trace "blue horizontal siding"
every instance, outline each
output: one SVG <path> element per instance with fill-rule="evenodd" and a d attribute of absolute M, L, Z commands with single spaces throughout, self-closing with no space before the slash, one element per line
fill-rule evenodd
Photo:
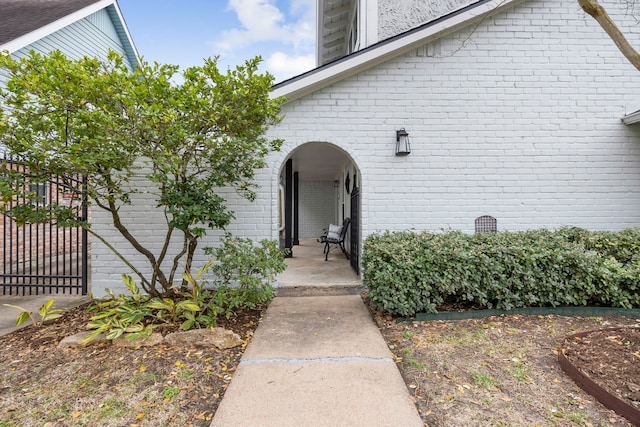
<path fill-rule="evenodd" d="M 79 59 L 85 56 L 96 57 L 102 60 L 106 60 L 108 50 L 111 49 L 125 57 L 125 62 L 128 67 L 133 68 L 132 60 L 127 56 L 127 52 L 106 9 L 103 9 L 85 18 L 75 22 L 13 53 L 15 57 L 25 57 L 30 50 L 45 54 L 57 49 L 72 59 Z"/>
<path fill-rule="evenodd" d="M 28 56 L 29 51 L 33 50 L 42 54 L 47 54 L 55 49 L 59 50 L 71 59 L 79 59 L 85 56 L 96 57 L 102 60 L 106 60 L 109 48 L 124 56 L 124 62 L 131 70 L 137 65 L 133 56 L 133 51 L 130 46 L 124 47 L 120 34 L 124 32 L 118 30 L 121 26 L 115 27 L 113 19 L 114 14 L 109 13 L 105 8 L 97 12 L 71 24 L 11 54 L 15 58 L 20 58 Z M 8 71 L 0 69 L 0 87 L 4 87 L 8 78 Z"/>

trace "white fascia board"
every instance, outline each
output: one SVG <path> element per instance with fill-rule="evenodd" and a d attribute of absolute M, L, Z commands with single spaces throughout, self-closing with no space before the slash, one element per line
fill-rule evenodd
<path fill-rule="evenodd" d="M 416 30 L 410 30 L 406 34 L 398 36 L 338 60 L 334 63 L 313 70 L 275 86 L 271 94 L 272 98 L 284 97 L 288 101 L 294 100 L 330 85 L 410 51 L 419 46 L 437 39 L 467 26 L 503 9 L 525 1 L 523 0 L 491 0 L 469 8 L 448 18 Z"/>
<path fill-rule="evenodd" d="M 0 46 L 0 51 L 6 50 L 10 53 L 17 51 L 63 28 L 100 10 L 105 8 L 111 4 L 115 4 L 116 0 L 102 0 L 89 6 L 88 6 L 49 24 L 6 43 Z"/>
<path fill-rule="evenodd" d="M 631 125 L 640 122 L 640 110 L 637 110 L 636 112 L 630 113 L 626 115 L 621 119 L 624 124 L 627 125 Z"/>

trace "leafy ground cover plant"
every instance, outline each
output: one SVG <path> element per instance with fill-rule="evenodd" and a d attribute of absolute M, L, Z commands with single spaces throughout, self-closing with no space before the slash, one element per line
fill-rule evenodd
<path fill-rule="evenodd" d="M 157 325 L 166 324 L 180 325 L 182 330 L 211 327 L 216 326 L 218 316 L 230 317 L 240 310 L 253 309 L 270 301 L 273 296 L 273 281 L 276 275 L 285 270 L 284 255 L 275 241 L 263 240 L 257 245 L 250 239 L 235 238 L 230 234 L 226 234 L 219 248 L 207 250 L 215 257 L 203 266 L 195 276 L 187 272 L 183 274 L 184 283 L 162 296 L 146 295 L 130 276 L 123 275 L 123 280 L 129 293 L 116 295 L 109 290 L 110 298 L 96 303 L 92 309 L 96 312 L 87 326 L 92 331 L 83 342 L 88 343 L 104 332 L 109 340 L 125 334 L 128 339 L 150 336 Z M 204 275 L 210 275 L 212 280 L 206 280 Z"/>
<path fill-rule="evenodd" d="M 4 305 L 19 310 L 20 312 L 16 319 L 16 326 L 19 326 L 30 319 L 34 327 L 39 327 L 46 321 L 56 319 L 62 316 L 62 310 L 53 307 L 54 302 L 54 298 L 51 298 L 40 307 L 37 311 L 37 316 L 33 313 L 22 307 L 10 304 L 2 304 Z"/>

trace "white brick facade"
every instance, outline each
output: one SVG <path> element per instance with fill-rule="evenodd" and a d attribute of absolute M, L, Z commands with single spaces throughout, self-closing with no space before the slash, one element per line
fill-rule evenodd
<path fill-rule="evenodd" d="M 286 120 L 272 132 L 287 141 L 284 153 L 309 141 L 327 141 L 355 154 L 362 177 L 362 238 L 377 230 L 416 228 L 434 230 L 450 228 L 473 232 L 475 218 L 486 213 L 497 217 L 499 230 L 515 230 L 571 224 L 596 229 L 617 229 L 640 225 L 640 129 L 623 125 L 619 118 L 640 105 L 640 73 L 628 64 L 594 20 L 585 16 L 574 0 L 555 1 L 527 1 L 480 23 L 477 28 L 462 31 L 285 105 Z M 620 6 L 604 4 L 636 45 L 640 45 L 639 28 Z M 413 151 L 408 157 L 394 157 L 395 130 L 403 127 L 410 133 Z M 280 166 L 281 155 L 274 155 L 274 167 Z"/>
<path fill-rule="evenodd" d="M 535 0 L 523 2 L 479 23 L 295 100 L 283 106 L 284 122 L 269 131 L 269 136 L 286 139 L 282 151 L 267 158 L 270 168 L 256 174 L 261 188 L 256 202 L 233 201 L 237 217 L 229 231 L 254 238 L 278 238 L 278 185 L 283 164 L 293 150 L 309 142 L 327 142 L 339 146 L 358 167 L 361 190 L 361 240 L 375 231 L 413 229 L 424 230 L 458 229 L 473 233 L 475 218 L 487 214 L 497 218 L 499 230 L 517 230 L 568 225 L 611 230 L 640 226 L 640 128 L 621 124 L 621 116 L 640 107 L 640 73 L 629 65 L 594 20 L 585 16 L 574 0 Z M 93 290 L 97 295 L 102 286 L 111 287 L 124 268 L 111 263 L 103 248 L 94 244 Z M 616 1 L 602 2 L 636 47 L 640 45 L 640 28 Z M 411 135 L 412 153 L 406 157 L 394 156 L 395 130 L 405 128 Z M 142 231 L 149 222 L 150 205 L 137 207 L 139 215 L 132 217 Z"/>
<path fill-rule="evenodd" d="M 302 181 L 300 184 L 299 208 L 300 212 L 299 237 L 303 238 L 318 237 L 330 223 L 337 223 L 337 204 L 338 190 L 331 181 L 325 182 L 308 182 Z"/>

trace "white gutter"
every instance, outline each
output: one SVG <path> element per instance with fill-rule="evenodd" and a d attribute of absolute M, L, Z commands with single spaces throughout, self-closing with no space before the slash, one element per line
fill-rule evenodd
<path fill-rule="evenodd" d="M 524 1 L 525 0 L 490 0 L 480 4 L 464 9 L 459 13 L 455 13 L 445 19 L 437 19 L 431 23 L 392 38 L 350 55 L 342 59 L 276 85 L 271 93 L 271 98 L 285 97 L 289 102 L 323 88 L 408 52 L 416 48 L 467 26 L 471 23 L 482 19 L 503 9 Z"/>
<path fill-rule="evenodd" d="M 627 125 L 631 125 L 640 122 L 640 110 L 634 112 L 626 115 L 621 119 L 624 124 Z"/>

